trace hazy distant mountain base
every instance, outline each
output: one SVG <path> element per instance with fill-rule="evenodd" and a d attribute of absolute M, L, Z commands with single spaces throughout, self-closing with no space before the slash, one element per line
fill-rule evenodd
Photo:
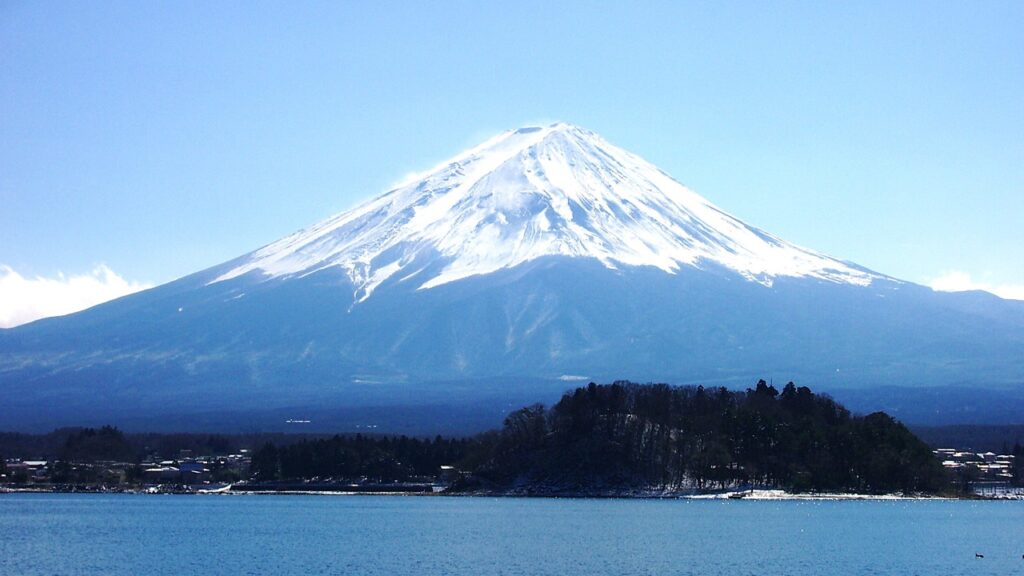
<path fill-rule="evenodd" d="M 143 408 L 113 404 L 92 407 L 49 405 L 39 410 L 27 405 L 17 411 L 8 406 L 1 409 L 3 430 L 42 432 L 69 425 L 100 426 L 110 422 L 127 431 L 248 433 L 323 433 L 356 432 L 419 435 L 465 435 L 495 428 L 510 410 L 536 400 L 551 403 L 573 385 L 563 382 L 517 380 L 513 382 L 470 382 L 451 388 L 463 390 L 470 385 L 504 386 L 504 395 L 496 387 L 491 395 L 460 403 L 456 401 L 417 403 L 407 400 L 402 404 L 352 405 L 337 404 L 303 405 L 270 409 L 259 408 L 210 410 L 201 408 L 185 411 L 179 406 Z M 964 426 L 992 424 L 1020 425 L 1024 411 L 1024 395 L 980 389 L 883 388 L 858 390 L 840 390 L 832 395 L 858 415 L 884 411 L 917 428 L 955 424 Z M 973 433 L 945 430 L 922 436 L 941 444 L 972 446 Z M 991 429 L 987 434 L 996 440 L 981 444 L 987 451 L 1006 440 L 1012 444 L 1016 436 Z"/>
<path fill-rule="evenodd" d="M 868 413 L 874 411 L 884 411 L 904 422 L 919 425 L 1007 425 L 1024 423 L 1024 391 L 1008 389 L 997 390 L 949 386 L 941 387 L 903 388 L 905 387 L 889 387 L 836 390 L 832 395 L 856 413 Z"/>
<path fill-rule="evenodd" d="M 910 429 L 920 438 L 934 448 L 948 448 L 952 447 L 977 453 L 992 452 L 999 454 L 1010 454 L 1015 446 L 1024 446 L 1024 423 L 1015 425 L 979 425 L 911 426 Z"/>
<path fill-rule="evenodd" d="M 805 383 L 833 394 L 858 411 L 884 409 L 914 423 L 1016 423 L 1024 364 L 1024 303 L 1002 300 L 984 293 L 944 294 L 910 284 L 878 281 L 866 288 L 807 279 L 776 279 L 770 288 L 724 270 L 683 268 L 675 275 L 644 267 L 610 270 L 595 261 L 553 257 L 539 259 L 515 268 L 423 290 L 385 281 L 370 300 L 358 304 L 345 276 L 331 269 L 300 278 L 263 281 L 257 273 L 207 286 L 217 268 L 71 316 L 45 320 L 0 333 L 0 418 L 9 429 L 46 430 L 58 425 L 143 422 L 164 429 L 237 429 L 242 426 L 272 427 L 286 419 L 331 419 L 331 427 L 381 412 L 380 424 L 392 427 L 404 419 L 383 417 L 390 408 L 443 406 L 454 427 L 487 428 L 506 410 L 525 401 L 556 397 L 580 379 L 609 381 L 626 375 L 635 380 L 743 388 L 762 375 Z M 887 388 L 885 393 L 852 392 Z"/>

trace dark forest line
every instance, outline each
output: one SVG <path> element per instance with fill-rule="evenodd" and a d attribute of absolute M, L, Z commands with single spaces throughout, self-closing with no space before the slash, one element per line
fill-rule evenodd
<path fill-rule="evenodd" d="M 811 491 L 936 493 L 948 490 L 952 480 L 927 445 L 896 420 L 881 412 L 857 417 L 830 398 L 790 383 L 780 391 L 761 380 L 755 388 L 742 391 L 619 382 L 609 385 L 591 385 L 567 393 L 550 409 L 538 404 L 515 411 L 506 418 L 502 429 L 455 442 L 401 438 L 385 441 L 363 437 L 339 436 L 282 446 L 267 443 L 252 456 L 253 480 L 269 483 L 301 479 L 350 478 L 360 476 L 376 478 L 382 453 L 393 454 L 391 476 L 400 479 L 413 479 L 446 464 L 459 473 L 449 489 L 456 492 L 538 495 L 612 495 L 650 490 L 687 492 L 745 487 L 781 488 L 795 492 Z"/>
<path fill-rule="evenodd" d="M 84 463 L 93 462 L 139 463 L 169 458 L 247 453 L 248 468 L 238 477 L 253 486 L 269 486 L 307 482 L 441 482 L 453 492 L 555 495 L 611 495 L 652 490 L 682 492 L 761 487 L 796 491 L 939 493 L 957 485 L 926 444 L 904 425 L 882 412 L 857 417 L 830 397 L 790 383 L 779 390 L 763 381 L 744 391 L 622 382 L 605 385 L 592 384 L 568 392 L 553 406 L 532 405 L 510 413 L 499 430 L 460 438 L 373 435 L 205 434 L 125 434 L 112 427 L 58 430 L 46 435 L 0 433 L 0 456 Z M 944 443 L 956 434 L 970 432 L 969 438 L 990 443 L 994 435 L 971 428 L 927 431 Z M 60 479 L 75 482 L 74 468 L 64 466 Z M 1024 455 L 1019 443 L 1010 450 Z M 1011 427 L 996 433 L 1013 433 L 1018 429 Z"/>

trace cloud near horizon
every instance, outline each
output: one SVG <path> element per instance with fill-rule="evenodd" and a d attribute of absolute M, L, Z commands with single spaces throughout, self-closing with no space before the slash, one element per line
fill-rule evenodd
<path fill-rule="evenodd" d="M 1005 299 L 1024 300 L 1024 285 L 997 285 L 973 280 L 969 273 L 955 270 L 951 270 L 930 281 L 928 285 L 934 290 L 938 291 L 953 292 L 975 290 L 981 290 L 989 292 Z"/>
<path fill-rule="evenodd" d="M 129 294 L 151 287 L 151 284 L 129 281 L 119 275 L 102 263 L 88 273 L 68 276 L 60 273 L 54 278 L 39 277 L 25 278 L 9 266 L 0 265 L 0 328 L 9 328 L 43 318 L 68 314 Z"/>

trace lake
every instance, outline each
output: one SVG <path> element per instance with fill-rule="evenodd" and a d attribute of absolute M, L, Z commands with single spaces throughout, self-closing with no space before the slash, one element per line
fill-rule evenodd
<path fill-rule="evenodd" d="M 0 494 L 0 575 L 103 575 L 257 574 L 280 575 L 513 575 L 742 575 L 747 574 L 830 575 L 878 574 L 965 575 L 1024 573 L 1024 502 L 958 501 L 742 501 L 540 499 L 369 496 L 231 496 Z"/>

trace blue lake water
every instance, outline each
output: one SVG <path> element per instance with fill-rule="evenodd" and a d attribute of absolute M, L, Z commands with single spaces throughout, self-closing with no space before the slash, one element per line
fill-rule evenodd
<path fill-rule="evenodd" d="M 666 575 L 771 574 L 806 575 L 901 574 L 942 575 L 1024 574 L 1024 502 L 914 501 L 706 501 L 471 498 L 371 496 L 223 496 L 0 494 L 0 574 L 17 576 L 97 574 L 111 575 L 250 574 L 287 575 L 347 574 L 358 575 Z"/>

